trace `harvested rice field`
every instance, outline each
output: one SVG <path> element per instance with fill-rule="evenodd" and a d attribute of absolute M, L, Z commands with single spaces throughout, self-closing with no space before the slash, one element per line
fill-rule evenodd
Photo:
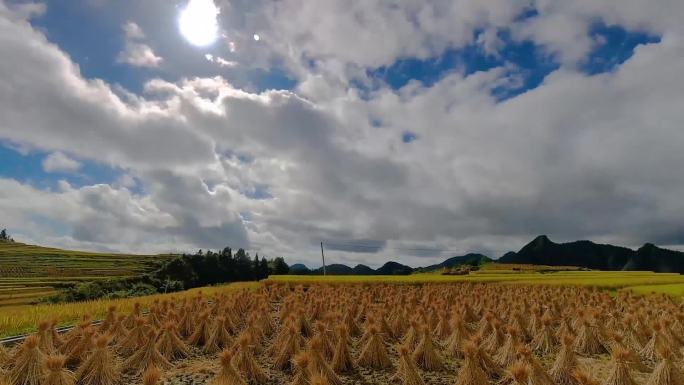
<path fill-rule="evenodd" d="M 5 384 L 18 385 L 212 384 L 331 385 L 371 384 L 544 385 L 683 385 L 684 307 L 669 296 L 639 296 L 624 290 L 613 296 L 604 291 L 574 286 L 504 285 L 485 283 L 439 283 L 419 285 L 301 284 L 270 281 L 256 288 L 174 299 L 168 297 L 155 301 L 145 313 L 140 305 L 121 313 L 112 307 L 101 324 L 93 325 L 87 317 L 68 333 L 56 334 L 53 321 L 45 320 L 38 325 L 38 331 L 16 346 L 3 348 L 0 357 Z"/>

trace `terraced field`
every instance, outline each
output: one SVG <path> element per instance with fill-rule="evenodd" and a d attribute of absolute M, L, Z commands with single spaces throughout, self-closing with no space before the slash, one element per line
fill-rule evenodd
<path fill-rule="evenodd" d="M 3 308 L 34 304 L 42 298 L 55 294 L 58 289 L 79 282 L 122 277 L 135 276 L 152 270 L 169 255 L 144 255 L 112 254 L 65 250 L 17 243 L 0 242 L 0 312 Z"/>

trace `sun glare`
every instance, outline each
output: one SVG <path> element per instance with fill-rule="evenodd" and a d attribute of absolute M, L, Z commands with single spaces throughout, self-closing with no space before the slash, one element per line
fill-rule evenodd
<path fill-rule="evenodd" d="M 196 46 L 208 46 L 215 42 L 218 36 L 218 29 L 217 17 L 219 10 L 212 0 L 190 0 L 185 8 L 181 11 L 179 19 L 179 28 L 181 33 L 187 41 Z"/>

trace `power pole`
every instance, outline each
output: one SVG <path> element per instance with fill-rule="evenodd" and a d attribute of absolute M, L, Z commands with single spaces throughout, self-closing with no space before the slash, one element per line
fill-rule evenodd
<path fill-rule="evenodd" d="M 323 271 L 324 277 L 326 274 L 326 269 L 324 253 L 323 246 L 323 242 L 321 242 L 321 251 L 323 266 Z"/>

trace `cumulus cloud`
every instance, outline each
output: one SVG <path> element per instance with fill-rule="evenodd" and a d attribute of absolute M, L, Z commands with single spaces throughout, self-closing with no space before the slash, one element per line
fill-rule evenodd
<path fill-rule="evenodd" d="M 155 54 L 153 50 L 147 45 L 143 43 L 133 42 L 126 42 L 124 49 L 119 55 L 117 59 L 119 62 L 128 64 L 139 67 L 157 67 L 162 63 L 163 59 Z"/>
<path fill-rule="evenodd" d="M 140 41 L 140 40 L 145 38 L 145 35 L 141 28 L 135 23 L 129 21 L 122 26 L 122 30 L 124 31 L 125 39 L 124 47 L 116 59 L 120 62 L 139 67 L 148 67 L 152 68 L 157 67 L 163 62 L 163 58 L 156 55 L 150 46 Z"/>
<path fill-rule="evenodd" d="M 332 261 L 378 265 L 390 258 L 420 266 L 475 249 L 495 257 L 518 247 L 540 232 L 561 240 L 588 238 L 634 246 L 646 241 L 682 244 L 684 179 L 671 171 L 684 162 L 681 102 L 684 43 L 677 2 L 668 3 L 669 12 L 633 2 L 636 10 L 597 1 L 578 1 L 561 5 L 541 2 L 533 16 L 520 18 L 530 5 L 525 1 L 398 2 L 391 7 L 379 1 L 285 1 L 250 4 L 250 18 L 230 24 L 249 37 L 256 30 L 265 37 L 259 45 L 298 80 L 295 90 L 250 91 L 237 86 L 229 78 L 191 75 L 147 81 L 143 94 L 123 98 L 104 80 L 85 79 L 69 57 L 23 19 L 0 5 L 0 46 L 8 59 L 0 63 L 0 133 L 2 138 L 48 151 L 103 162 L 125 170 L 125 176 L 110 184 L 76 187 L 63 184 L 59 191 L 42 190 L 8 179 L 0 179 L 0 210 L 14 234 L 50 244 L 119 250 L 163 251 L 225 246 L 247 247 L 269 255 L 284 255 L 292 262 L 318 263 L 319 241 L 352 240 L 369 248 L 340 243 L 326 254 Z M 435 57 L 446 49 L 479 43 L 490 55 L 502 48 L 496 31 L 508 29 L 513 39 L 532 40 L 558 59 L 560 67 L 548 75 L 538 87 L 504 101 L 496 100 L 491 91 L 511 81 L 509 68 L 500 67 L 467 75 L 453 70 L 429 86 L 415 81 L 398 90 L 381 85 L 362 92 L 348 79 L 364 77 L 370 69 L 407 57 Z M 632 57 L 612 72 L 591 76 L 578 72 L 576 66 L 592 47 L 588 27 L 595 18 L 662 36 L 661 42 L 637 47 Z M 416 133 L 417 140 L 403 144 L 401 137 L 404 132 Z M 237 60 L 261 55 L 237 49 Z M 224 18 L 240 12 L 221 12 Z M 476 39 L 474 30 L 486 31 Z"/>
<path fill-rule="evenodd" d="M 54 152 L 45 157 L 42 163 L 43 170 L 47 172 L 73 172 L 77 171 L 81 168 L 81 164 L 77 161 L 69 157 L 61 152 Z"/>

